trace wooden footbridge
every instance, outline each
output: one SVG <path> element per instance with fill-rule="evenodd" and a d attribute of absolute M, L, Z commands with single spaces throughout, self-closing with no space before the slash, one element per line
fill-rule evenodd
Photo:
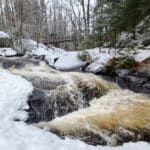
<path fill-rule="evenodd" d="M 47 45 L 52 44 L 57 46 L 59 43 L 72 42 L 73 42 L 73 38 L 70 36 L 59 36 L 57 37 L 52 37 L 51 39 L 43 41 L 44 44 Z"/>

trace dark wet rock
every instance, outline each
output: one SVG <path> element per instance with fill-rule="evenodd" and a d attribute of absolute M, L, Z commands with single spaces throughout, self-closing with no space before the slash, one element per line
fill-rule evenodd
<path fill-rule="evenodd" d="M 149 85 L 150 81 L 150 75 L 144 72 L 137 72 L 132 70 L 126 69 L 113 69 L 107 68 L 109 69 L 106 69 L 96 74 L 101 75 L 102 75 L 106 78 L 112 81 L 114 81 L 118 84 L 123 88 L 125 89 L 129 89 L 135 92 L 141 93 L 150 94 L 150 89 Z"/>
<path fill-rule="evenodd" d="M 88 106 L 89 106 L 89 102 L 94 98 L 98 98 L 102 96 L 103 95 L 101 91 L 96 87 L 90 88 L 85 86 L 83 87 L 80 89 L 79 89 L 82 93 L 83 94 L 83 98 L 87 103 L 85 106 L 87 105 Z"/>
<path fill-rule="evenodd" d="M 50 79 L 43 77 L 44 78 L 38 77 L 25 77 L 28 81 L 32 82 L 33 86 L 39 89 L 48 91 L 52 90 L 56 90 L 58 86 L 63 85 L 65 85 L 65 81 L 61 80 L 63 81 L 51 81 Z"/>
<path fill-rule="evenodd" d="M 85 104 L 81 99 L 82 97 L 75 92 L 73 93 L 65 93 L 64 88 L 63 86 L 56 89 L 58 91 L 46 91 L 39 89 L 35 89 L 31 96 L 30 97 L 28 102 L 30 107 L 29 111 L 28 109 L 29 115 L 29 117 L 27 121 L 29 123 L 36 123 L 42 121 L 49 121 L 57 117 L 63 116 L 67 114 L 77 110 L 81 107 L 85 106 L 87 102 L 85 100 Z"/>
<path fill-rule="evenodd" d="M 94 98 L 102 96 L 102 95 L 101 91 L 95 88 L 91 88 L 91 89 L 87 87 L 83 88 L 84 87 L 79 87 L 78 91 L 74 90 L 69 91 L 66 87 L 66 83 L 63 81 L 57 82 L 43 78 L 32 78 L 24 77 L 28 80 L 31 81 L 35 88 L 34 92 L 32 94 L 29 98 L 28 102 L 30 107 L 29 111 L 28 109 L 29 117 L 26 123 L 36 123 L 42 121 L 49 121 L 57 117 L 63 116 L 79 109 L 80 108 L 87 107 L 89 106 L 89 102 Z"/>
<path fill-rule="evenodd" d="M 142 44 L 143 46 L 147 46 L 150 45 L 150 38 L 143 40 Z"/>
<path fill-rule="evenodd" d="M 30 123 L 36 122 L 35 123 L 40 121 L 43 120 L 47 121 L 53 119 L 54 116 L 52 114 L 53 110 L 53 106 L 48 103 L 50 97 L 43 92 L 43 91 L 39 89 L 35 89 L 32 94 L 29 98 L 28 105 L 29 103 L 30 109 L 28 110 L 29 116 L 27 121 L 25 122 Z"/>
<path fill-rule="evenodd" d="M 25 67 L 26 64 L 30 64 L 39 65 L 39 61 L 31 59 L 21 58 L 11 59 L 13 58 L 8 58 L 0 57 L 0 63 L 4 69 L 8 69 L 12 67 L 17 68 L 15 69 L 20 69 L 24 67 Z"/>

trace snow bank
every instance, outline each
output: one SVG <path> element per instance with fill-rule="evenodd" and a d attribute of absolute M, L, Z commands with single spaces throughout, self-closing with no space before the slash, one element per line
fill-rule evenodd
<path fill-rule="evenodd" d="M 17 54 L 15 50 L 11 48 L 0 48 L 0 55 L 3 56 L 15 56 Z"/>
<path fill-rule="evenodd" d="M 0 121 L 5 120 L 9 120 L 18 119 L 25 120 L 27 116 L 27 114 L 20 109 L 26 109 L 28 108 L 27 103 L 27 98 L 31 93 L 33 89 L 31 83 L 20 77 L 13 75 L 6 71 L 0 71 Z"/>
<path fill-rule="evenodd" d="M 63 70 L 69 70 L 79 68 L 85 65 L 85 62 L 84 62 L 78 58 L 78 52 L 68 52 L 62 49 L 58 48 L 51 46 L 53 47 L 48 47 L 41 43 L 40 42 L 37 48 L 37 42 L 32 40 L 23 40 L 24 46 L 26 50 L 27 50 L 29 54 L 37 56 L 45 56 L 45 60 L 47 61 L 49 65 L 56 68 L 56 69 Z"/>
<path fill-rule="evenodd" d="M 116 50 L 112 48 L 96 48 L 92 49 L 88 49 L 84 51 L 87 51 L 89 55 L 92 60 L 96 60 L 100 58 L 101 57 L 103 57 L 100 55 L 104 54 L 108 54 L 114 56 L 117 50 Z"/>
<path fill-rule="evenodd" d="M 105 146 L 107 147 L 99 146 L 96 147 L 88 145 L 78 140 L 73 140 L 66 138 L 68 139 L 63 140 L 52 134 L 43 130 L 41 130 L 31 126 L 27 126 L 26 124 L 22 123 L 9 122 L 9 123 L 4 122 L 0 122 L 0 145 L 2 150 L 12 150 L 148 150 L 150 147 L 150 145 L 149 144 L 144 142 L 134 143 L 129 143 L 119 147 L 111 147 Z"/>
<path fill-rule="evenodd" d="M 63 70 L 69 70 L 79 68 L 85 65 L 85 62 L 84 62 L 78 58 L 78 52 L 68 52 L 62 49 L 54 47 L 48 48 L 44 45 L 43 44 L 39 44 L 38 48 L 37 45 L 37 43 L 33 41 L 30 41 L 30 42 L 32 45 L 33 46 L 32 55 L 41 56 L 45 56 L 45 60 L 47 61 L 49 65 L 56 68 L 56 69 Z"/>
<path fill-rule="evenodd" d="M 10 36 L 6 33 L 2 31 L 0 31 L 0 38 L 10 38 Z"/>

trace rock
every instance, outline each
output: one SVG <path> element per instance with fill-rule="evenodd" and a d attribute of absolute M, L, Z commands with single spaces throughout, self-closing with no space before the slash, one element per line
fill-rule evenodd
<path fill-rule="evenodd" d="M 150 38 L 148 39 L 146 39 L 142 41 L 142 45 L 146 46 L 145 47 L 149 45 L 150 45 Z"/>
<path fill-rule="evenodd" d="M 130 69 L 117 69 L 109 68 L 105 68 L 106 69 L 95 74 L 100 75 L 102 75 L 106 77 L 107 77 L 108 80 L 114 81 L 120 86 L 125 89 L 129 89 L 135 92 L 149 94 L 150 92 L 149 86 L 144 85 L 150 82 L 150 75 L 146 72 L 140 72 L 134 71 Z"/>
<path fill-rule="evenodd" d="M 150 78 L 150 58 L 147 58 L 147 59 L 143 61 L 135 68 L 136 70 L 136 72 L 138 72 L 142 74 L 143 72 L 143 74 L 147 74 L 147 78 L 149 76 Z"/>

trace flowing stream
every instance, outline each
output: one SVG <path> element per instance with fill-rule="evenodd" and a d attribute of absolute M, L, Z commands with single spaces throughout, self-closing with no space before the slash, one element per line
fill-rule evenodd
<path fill-rule="evenodd" d="M 52 132 L 53 132 L 62 137 L 67 136 L 71 138 L 76 138 L 91 144 L 98 145 L 96 144 L 109 145 L 116 145 L 131 141 L 141 141 L 139 140 L 149 141 L 150 137 L 150 96 L 142 94 L 138 94 L 128 90 L 123 90 L 116 84 L 112 82 L 106 80 L 101 77 L 92 74 L 73 72 L 60 72 L 49 68 L 45 63 L 38 60 L 30 60 L 23 58 L 6 58 L 0 60 L 0 70 L 6 69 L 15 74 L 22 76 L 33 84 L 34 90 L 32 94 L 29 98 L 29 103 L 30 109 L 28 110 L 29 116 L 27 123 L 31 124 L 40 128 L 43 128 Z"/>

